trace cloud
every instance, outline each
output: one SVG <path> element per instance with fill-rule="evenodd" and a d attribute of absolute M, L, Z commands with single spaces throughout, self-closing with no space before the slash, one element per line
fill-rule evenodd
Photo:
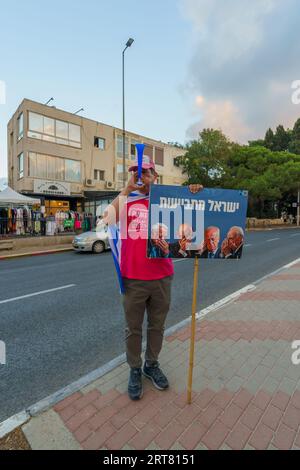
<path fill-rule="evenodd" d="M 199 109 L 203 117 L 202 117 L 201 122 L 194 123 L 187 131 L 187 136 L 192 139 L 199 134 L 199 131 L 203 128 L 208 128 L 221 129 L 226 136 L 233 140 L 242 139 L 246 141 L 250 134 L 250 129 L 241 121 L 238 110 L 230 100 L 218 101 L 207 101 L 201 96 L 196 96 L 195 104 Z"/>
<path fill-rule="evenodd" d="M 263 136 L 267 128 L 280 124 L 291 125 L 300 114 L 300 106 L 293 105 L 291 101 L 291 83 L 300 77 L 300 68 L 298 64 L 300 37 L 299 29 L 300 13 L 296 0 L 225 0 L 180 0 L 182 16 L 192 25 L 193 45 L 193 53 L 185 84 L 186 93 L 192 94 L 195 99 L 200 95 L 206 104 L 200 109 L 195 100 L 192 114 L 198 107 L 199 116 L 198 121 L 188 129 L 187 136 L 215 121 L 230 137 L 234 135 L 237 140 L 245 142 L 249 139 Z"/>
<path fill-rule="evenodd" d="M 224 1 L 220 0 L 184 0 L 182 4 L 182 9 L 183 13 L 192 23 L 195 33 L 200 37 L 200 41 L 209 43 L 209 52 L 211 59 L 217 67 L 229 60 L 237 59 L 250 50 L 256 47 L 261 43 L 264 34 L 263 27 L 263 18 L 270 13 L 275 6 L 278 0 L 228 0 Z"/>

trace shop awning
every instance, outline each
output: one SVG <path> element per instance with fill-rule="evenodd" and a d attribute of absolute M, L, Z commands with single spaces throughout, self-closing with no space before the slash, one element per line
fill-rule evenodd
<path fill-rule="evenodd" d="M 40 204 L 40 199 L 25 196 L 15 191 L 9 187 L 7 187 L 7 188 L 0 192 L 0 207 L 2 203 L 3 204 L 8 205 L 6 204 L 19 205 L 29 205 Z"/>

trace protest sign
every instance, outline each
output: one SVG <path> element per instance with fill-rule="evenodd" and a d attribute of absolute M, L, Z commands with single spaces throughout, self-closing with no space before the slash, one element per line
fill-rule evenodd
<path fill-rule="evenodd" d="M 242 255 L 246 222 L 248 195 L 247 191 L 239 190 L 205 189 L 197 193 L 191 193 L 188 187 L 152 185 L 150 195 L 148 230 L 147 254 L 148 258 L 194 258 L 194 265 L 192 303 L 191 331 L 187 392 L 187 403 L 192 404 L 192 388 L 195 344 L 196 322 L 197 294 L 199 262 L 199 258 L 210 259 L 240 259 Z"/>
<path fill-rule="evenodd" d="M 240 259 L 242 255 L 246 222 L 247 205 L 248 195 L 247 191 L 215 189 L 205 189 L 195 194 L 191 193 L 188 187 L 152 185 L 150 195 L 150 201 L 147 257 L 152 258 L 185 258 L 196 257 L 214 259 Z"/>

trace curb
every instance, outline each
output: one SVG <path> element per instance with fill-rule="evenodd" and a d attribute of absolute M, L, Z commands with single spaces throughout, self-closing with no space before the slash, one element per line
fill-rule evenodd
<path fill-rule="evenodd" d="M 23 411 L 9 418 L 1 423 L 0 424 L 0 439 L 2 438 L 17 428 L 23 425 L 28 421 L 29 421 L 31 417 L 26 411 Z"/>
<path fill-rule="evenodd" d="M 126 361 L 126 355 L 124 353 L 106 364 L 84 376 L 53 394 L 30 406 L 26 409 L 6 420 L 0 424 L 0 438 L 7 434 L 39 414 L 46 411 L 57 403 L 106 374 Z M 250 284 L 229 295 L 204 309 L 196 313 L 197 320 L 203 318 L 210 313 L 219 309 L 223 306 L 232 302 L 244 293 L 255 289 L 264 280 L 282 271 L 300 263 L 300 258 L 298 258 L 290 263 L 281 267 L 274 271 L 262 277 Z M 178 330 L 190 323 L 190 316 L 166 330 L 165 337 L 172 335 Z M 144 350 L 145 344 L 142 345 Z"/>
<path fill-rule="evenodd" d="M 246 232 L 266 231 L 281 230 L 291 230 L 300 229 L 300 227 L 296 226 L 281 226 L 283 225 L 278 226 L 274 225 L 275 226 L 267 227 L 246 227 Z"/>

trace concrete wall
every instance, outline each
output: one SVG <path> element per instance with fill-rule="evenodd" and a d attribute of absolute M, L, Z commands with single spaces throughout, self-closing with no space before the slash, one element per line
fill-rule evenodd
<path fill-rule="evenodd" d="M 263 219 L 251 218 L 247 218 L 247 227 L 248 229 L 255 228 L 259 228 L 270 227 L 274 226 L 283 225 L 283 223 L 281 219 Z M 290 224 L 286 224 L 284 225 L 288 225 Z"/>

